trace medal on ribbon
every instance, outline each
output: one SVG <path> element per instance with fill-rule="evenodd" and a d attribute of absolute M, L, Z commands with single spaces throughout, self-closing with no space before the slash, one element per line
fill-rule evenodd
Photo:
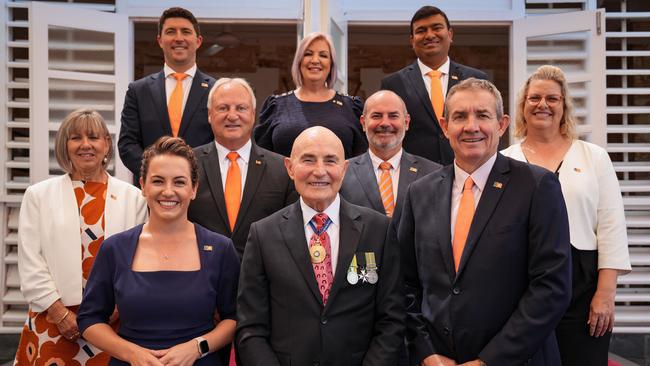
<path fill-rule="evenodd" d="M 310 221 L 309 224 L 312 229 L 314 233 L 315 239 L 309 248 L 310 257 L 312 264 L 319 264 L 325 261 L 327 254 L 325 248 L 322 244 L 321 239 L 321 235 L 323 235 L 331 224 L 333 222 L 328 219 L 327 223 L 322 226 L 321 230 L 317 230 L 313 222 Z"/>
<path fill-rule="evenodd" d="M 372 284 L 376 284 L 378 280 L 377 266 L 375 259 L 375 252 L 365 252 L 366 268 L 366 275 L 368 283 Z"/>
<path fill-rule="evenodd" d="M 319 239 L 316 239 L 316 241 L 309 249 L 310 254 L 311 262 L 317 264 L 322 263 L 326 258 L 326 252 Z"/>
<path fill-rule="evenodd" d="M 348 269 L 347 276 L 347 281 L 352 285 L 354 285 L 358 283 L 359 277 L 357 271 L 357 267 L 358 269 L 357 263 L 356 254 L 355 254 Z"/>

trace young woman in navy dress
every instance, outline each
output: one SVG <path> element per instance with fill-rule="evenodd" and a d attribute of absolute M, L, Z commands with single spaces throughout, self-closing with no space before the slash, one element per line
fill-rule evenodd
<path fill-rule="evenodd" d="M 235 330 L 236 298 L 239 262 L 231 240 L 187 220 L 187 209 L 197 190 L 197 164 L 191 148 L 179 138 L 163 137 L 144 152 L 140 182 L 150 213 L 148 222 L 107 239 L 100 249 L 85 290 L 77 321 L 84 338 L 113 357 L 109 364 L 158 365 L 223 365 L 223 361 L 213 352 L 232 342 Z M 115 308 L 119 313 L 121 324 L 117 334 L 107 323 Z"/>

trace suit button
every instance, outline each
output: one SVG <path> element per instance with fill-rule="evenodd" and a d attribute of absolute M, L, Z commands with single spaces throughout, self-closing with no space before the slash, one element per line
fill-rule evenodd
<path fill-rule="evenodd" d="M 326 325 L 328 321 L 326 317 L 322 317 L 324 318 L 321 318 L 321 324 L 325 325 L 325 323 Z"/>
<path fill-rule="evenodd" d="M 452 290 L 452 292 L 455 296 L 456 295 L 460 294 L 461 291 L 460 290 L 458 287 L 454 287 Z"/>
<path fill-rule="evenodd" d="M 448 335 L 452 332 L 451 331 L 448 327 L 444 327 L 443 332 L 444 335 Z"/>

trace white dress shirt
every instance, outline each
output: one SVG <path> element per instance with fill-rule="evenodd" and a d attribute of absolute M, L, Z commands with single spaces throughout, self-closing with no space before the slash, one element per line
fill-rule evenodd
<path fill-rule="evenodd" d="M 339 246 L 340 218 L 340 197 L 337 193 L 335 200 L 323 211 L 333 223 L 326 230 L 330 239 L 330 243 L 333 277 L 335 274 L 338 260 Z M 309 223 L 318 212 L 307 205 L 301 197 L 300 201 L 303 217 L 305 235 L 308 246 L 311 238 L 314 232 Z"/>
<path fill-rule="evenodd" d="M 464 186 L 464 183 L 468 176 L 471 176 L 474 183 L 473 189 L 475 209 L 477 207 L 488 178 L 491 171 L 496 160 L 497 154 L 497 152 L 482 165 L 471 174 L 464 171 L 457 165 L 454 159 L 454 178 L 451 197 L 451 237 L 453 242 L 454 231 L 461 198 Z"/>
<path fill-rule="evenodd" d="M 598 250 L 598 268 L 618 269 L 620 274 L 625 274 L 631 270 L 628 248 L 627 231 L 621 192 L 618 180 L 608 153 L 602 147 L 580 140 L 574 140 L 571 146 L 564 156 L 562 164 L 559 170 L 559 179 L 568 214 L 571 245 L 580 250 Z M 504 155 L 520 161 L 527 161 L 520 144 L 515 144 L 502 151 Z"/>
<path fill-rule="evenodd" d="M 389 171 L 392 183 L 393 197 L 396 202 L 397 197 L 399 180 L 400 168 L 400 164 L 403 150 L 401 148 L 395 155 L 388 160 L 392 167 Z M 378 184 L 379 186 L 381 176 L 383 171 L 378 166 L 385 161 L 378 157 L 369 149 L 368 152 L 371 160 Z"/>
<path fill-rule="evenodd" d="M 172 68 L 165 64 L 163 69 L 165 77 L 165 84 L 166 100 L 168 104 L 174 89 L 176 86 L 177 80 L 171 75 L 176 72 Z M 183 73 L 189 75 L 182 80 L 183 94 L 183 99 L 182 110 L 184 111 L 191 87 L 193 79 L 197 70 L 196 63 L 195 65 Z"/>
<path fill-rule="evenodd" d="M 248 142 L 236 151 L 239 155 L 237 161 L 241 175 L 241 191 L 240 200 L 243 195 L 247 174 L 248 167 L 252 145 L 250 138 Z M 219 158 L 219 166 L 221 175 L 222 187 L 225 193 L 225 187 L 227 175 L 231 162 L 227 156 L 231 151 L 215 141 L 216 148 Z"/>
<path fill-rule="evenodd" d="M 440 66 L 437 70 L 443 74 L 440 76 L 442 88 L 442 94 L 445 101 L 446 99 L 447 89 L 448 85 L 450 64 L 450 60 L 448 56 L 446 62 Z M 434 69 L 427 66 L 418 59 L 418 64 L 421 72 L 425 87 L 431 100 L 431 77 L 427 74 Z"/>

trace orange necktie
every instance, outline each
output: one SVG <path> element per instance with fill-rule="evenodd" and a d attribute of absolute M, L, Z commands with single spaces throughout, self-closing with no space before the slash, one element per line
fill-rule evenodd
<path fill-rule="evenodd" d="M 237 162 L 239 155 L 237 152 L 228 152 L 227 157 L 230 161 L 230 165 L 227 174 L 225 186 L 225 200 L 227 213 L 231 230 L 232 232 L 235 226 L 241 199 L 241 192 L 242 188 L 240 168 Z"/>
<path fill-rule="evenodd" d="M 430 71 L 426 74 L 431 77 L 431 100 L 432 106 L 438 120 L 443 117 L 444 105 L 444 95 L 443 95 L 441 78 L 442 72 L 435 70 Z"/>
<path fill-rule="evenodd" d="M 183 107 L 183 95 L 184 97 L 182 82 L 188 75 L 184 73 L 174 73 L 170 74 L 176 79 L 176 85 L 170 97 L 168 104 L 168 111 L 172 134 L 174 137 L 178 136 L 179 131 L 182 117 Z"/>
<path fill-rule="evenodd" d="M 455 268 L 456 272 L 457 272 L 472 221 L 475 209 L 473 189 L 472 191 L 474 183 L 471 176 L 466 179 L 461 197 L 454 230 L 453 243 L 452 243 Z"/>
<path fill-rule="evenodd" d="M 387 216 L 392 217 L 394 209 L 394 199 L 392 181 L 390 174 L 390 170 L 392 166 L 389 162 L 383 161 L 385 162 L 380 163 L 379 167 L 382 172 L 380 176 L 379 188 L 382 201 Z"/>

